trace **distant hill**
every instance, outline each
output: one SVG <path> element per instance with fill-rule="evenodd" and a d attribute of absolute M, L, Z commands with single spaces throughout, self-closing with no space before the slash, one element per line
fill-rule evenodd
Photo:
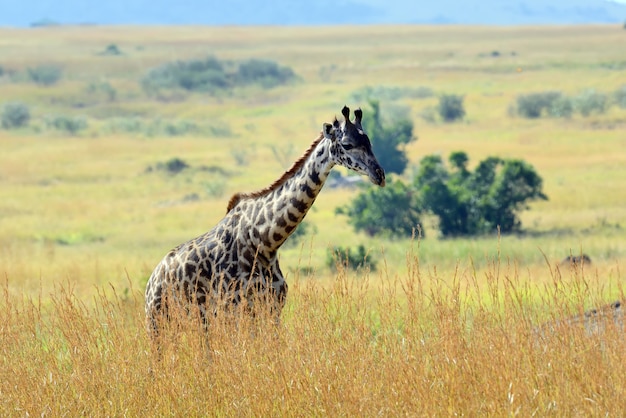
<path fill-rule="evenodd" d="M 118 24 L 179 25 L 195 24 L 206 25 L 314 25 L 416 23 L 439 24 L 443 23 L 464 24 L 493 24 L 497 25 L 534 24 L 620 23 L 626 21 L 626 0 L 524 0 L 511 2 L 499 0 L 476 1 L 470 4 L 463 0 L 440 0 L 433 2 L 410 0 L 248 0 L 177 0 L 110 0 L 106 1 L 64 0 L 26 0 L 19 2 L 1 0 L 0 26 L 17 26 L 22 27 L 53 24 Z"/>

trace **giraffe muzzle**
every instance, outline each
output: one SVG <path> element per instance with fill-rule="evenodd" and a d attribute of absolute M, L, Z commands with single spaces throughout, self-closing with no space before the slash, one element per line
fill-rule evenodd
<path fill-rule="evenodd" d="M 374 175 L 371 179 L 373 183 L 381 187 L 385 187 L 386 182 L 385 177 L 385 173 L 383 169 L 378 167 L 375 171 Z"/>

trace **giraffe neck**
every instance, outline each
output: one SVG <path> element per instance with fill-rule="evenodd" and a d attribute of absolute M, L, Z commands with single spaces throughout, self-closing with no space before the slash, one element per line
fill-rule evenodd
<path fill-rule="evenodd" d="M 250 236 L 259 252 L 269 259 L 274 257 L 278 249 L 293 232 L 303 219 L 311 207 L 322 188 L 334 164 L 330 157 L 331 140 L 321 139 L 299 167 L 294 171 L 292 175 L 266 193 L 256 198 L 248 210 L 250 225 Z"/>

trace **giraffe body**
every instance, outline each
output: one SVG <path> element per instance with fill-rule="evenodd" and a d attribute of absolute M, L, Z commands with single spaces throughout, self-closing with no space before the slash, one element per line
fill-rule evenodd
<path fill-rule="evenodd" d="M 159 317 L 167 313 L 168 305 L 174 300 L 184 303 L 196 303 L 203 317 L 206 321 L 222 307 L 239 306 L 244 300 L 247 306 L 252 306 L 255 300 L 262 299 L 271 303 L 277 317 L 284 305 L 287 292 L 287 284 L 279 266 L 277 251 L 302 220 L 314 202 L 333 166 L 339 164 L 369 176 L 372 182 L 381 186 L 385 184 L 384 171 L 374 156 L 369 139 L 361 127 L 361 110 L 355 110 L 355 124 L 350 121 L 348 107 L 342 110 L 345 120 L 341 125 L 335 118 L 334 125 L 324 124 L 323 131 L 301 158 L 271 186 L 258 192 L 234 195 L 230 200 L 225 217 L 210 231 L 171 250 L 156 267 L 148 282 L 146 290 L 146 311 L 149 331 L 157 331 Z"/>

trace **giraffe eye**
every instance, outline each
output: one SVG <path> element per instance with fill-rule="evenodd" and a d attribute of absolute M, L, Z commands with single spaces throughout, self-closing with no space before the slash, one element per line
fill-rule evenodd
<path fill-rule="evenodd" d="M 342 145 L 345 151 L 350 150 L 354 148 L 354 145 L 350 144 L 342 144 Z"/>

